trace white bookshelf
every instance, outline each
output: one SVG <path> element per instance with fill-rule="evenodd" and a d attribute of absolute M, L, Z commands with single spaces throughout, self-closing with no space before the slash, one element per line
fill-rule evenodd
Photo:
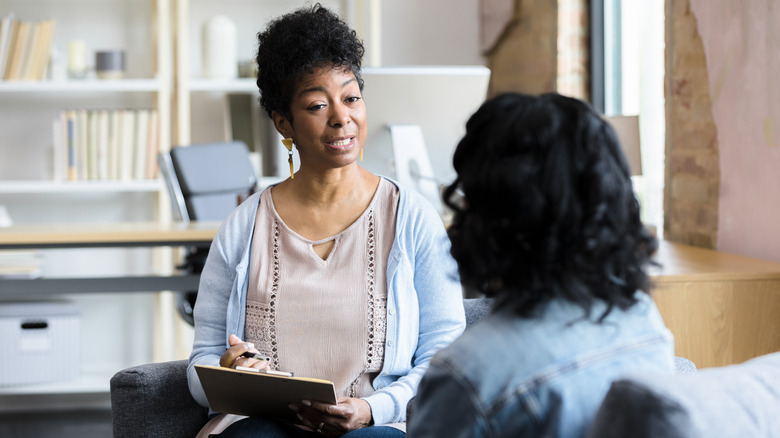
<path fill-rule="evenodd" d="M 120 80 L 73 80 L 51 81 L 0 81 L 0 93 L 7 94 L 26 93 L 24 94 L 37 93 L 109 93 L 113 92 L 126 93 L 158 93 L 164 90 L 164 82 L 156 79 L 122 79 Z"/>
<path fill-rule="evenodd" d="M 34 21 L 52 18 L 57 21 L 53 46 L 66 58 L 69 40 L 80 39 L 86 42 L 88 67 L 93 68 L 95 50 L 122 49 L 126 55 L 126 78 L 110 80 L 97 79 L 92 71 L 85 78 L 35 81 L 0 81 L 0 179 L 0 205 L 5 206 L 14 224 L 72 222 L 170 221 L 170 208 L 164 186 L 159 179 L 102 181 L 64 181 L 56 179 L 53 170 L 53 120 L 62 109 L 155 109 L 159 116 L 159 150 L 169 150 L 171 142 L 171 104 L 173 81 L 172 20 L 171 7 L 174 0 L 0 0 L 0 16 L 11 12 L 24 21 Z M 77 380 L 52 384 L 0 387 L 0 412 L 93 408 L 110 408 L 109 379 L 120 369 L 157 360 L 156 350 L 174 349 L 168 336 L 158 336 L 160 325 L 154 316 L 160 312 L 158 294 L 129 292 L 124 293 L 52 295 L 52 299 L 71 300 L 81 305 L 81 377 Z M 99 276 L 105 273 L 137 274 L 140 270 L 170 270 L 173 261 L 169 254 L 146 248 L 100 250 L 86 249 L 42 250 L 44 276 Z M 3 295 L 0 303 L 24 299 L 19 296 Z M 88 354 L 98 347 L 102 354 Z"/>
<path fill-rule="evenodd" d="M 227 80 L 195 79 L 189 80 L 189 90 L 195 92 L 202 92 L 206 91 L 215 92 L 226 92 L 249 93 L 253 93 L 257 92 L 257 86 L 254 78 L 237 78 L 239 79 Z"/>
<path fill-rule="evenodd" d="M 52 18 L 56 23 L 52 48 L 52 58 L 47 79 L 38 81 L 24 80 L 4 81 L 0 76 L 0 129 L 4 134 L 0 142 L 0 153 L 4 158 L 0 163 L 0 181 L 55 179 L 53 144 L 53 121 L 60 111 L 67 109 L 97 110 L 102 109 L 155 109 L 159 117 L 159 149 L 164 150 L 170 149 L 172 80 L 173 74 L 171 23 L 171 0 L 0 0 L 0 17 L 13 13 L 17 19 L 31 23 Z M 125 74 L 123 79 L 97 79 L 94 69 L 95 52 L 100 50 L 123 50 L 125 54 Z M 68 43 L 75 40 L 84 41 L 87 71 L 85 79 L 75 79 L 62 77 L 67 60 Z"/>
<path fill-rule="evenodd" d="M 82 372 L 78 379 L 53 383 L 33 384 L 16 386 L 0 387 L 0 396 L 19 395 L 54 394 L 100 393 L 104 393 L 109 391 L 109 381 L 104 376 L 111 375 L 117 371 L 109 368 Z"/>
<path fill-rule="evenodd" d="M 80 193 L 118 193 L 127 192 L 142 193 L 146 192 L 151 193 L 158 193 L 162 188 L 162 182 L 157 179 L 152 180 L 118 181 L 51 181 L 47 180 L 27 181 L 19 180 L 15 181 L 11 180 L 0 181 L 0 194 L 57 194 Z"/>
<path fill-rule="evenodd" d="M 0 388 L 0 414 L 33 412 L 38 411 L 89 410 L 101 410 L 110 409 L 110 382 L 106 377 L 113 375 L 114 370 L 107 367 L 103 369 L 82 372 L 77 379 L 64 382 L 4 387 Z"/>

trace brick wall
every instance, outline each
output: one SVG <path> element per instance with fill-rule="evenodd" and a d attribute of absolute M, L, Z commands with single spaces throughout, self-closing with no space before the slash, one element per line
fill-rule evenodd
<path fill-rule="evenodd" d="M 485 55 L 492 73 L 488 92 L 489 96 L 509 91 L 537 94 L 556 90 L 557 75 L 557 30 L 558 26 L 557 9 L 557 0 L 515 0 L 513 17 L 506 25 L 496 43 Z"/>
<path fill-rule="evenodd" d="M 557 70 L 556 89 L 558 93 L 590 101 L 589 48 L 589 9 L 587 0 L 558 0 Z"/>
<path fill-rule="evenodd" d="M 705 55 L 696 20 L 690 9 L 689 0 L 666 0 L 666 68 L 665 75 L 666 135 L 666 152 L 664 200 L 664 237 L 669 240 L 710 248 L 717 247 L 720 174 L 718 142 L 714 123 Z M 535 94 L 554 91 L 588 100 L 588 26 L 586 0 L 514 0 L 514 14 L 495 44 L 486 54 L 492 74 L 489 96 L 504 91 L 514 91 Z"/>
<path fill-rule="evenodd" d="M 489 95 L 493 96 L 501 92 L 510 91 L 538 94 L 552 91 L 589 100 L 589 41 L 587 0 L 514 0 L 512 19 L 500 23 L 502 30 L 490 29 L 491 33 L 500 35 L 490 47 L 486 47 L 485 55 L 492 73 Z M 503 7 L 506 3 L 494 0 L 483 2 L 483 8 L 499 9 L 499 5 Z M 499 20 L 488 21 L 482 25 L 495 25 Z M 492 11 L 483 9 L 483 13 L 486 17 Z"/>
<path fill-rule="evenodd" d="M 666 116 L 666 153 L 664 200 L 664 237 L 669 240 L 709 248 L 716 248 L 718 228 L 718 203 L 720 178 L 719 151 L 715 124 L 713 119 L 707 67 L 702 42 L 698 32 L 696 19 L 690 10 L 689 0 L 666 0 L 666 41 L 665 94 Z"/>

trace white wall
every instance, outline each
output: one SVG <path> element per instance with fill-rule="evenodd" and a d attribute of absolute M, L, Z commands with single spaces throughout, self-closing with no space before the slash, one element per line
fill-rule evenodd
<path fill-rule="evenodd" d="M 377 43 L 371 39 L 377 30 L 372 28 L 372 14 L 379 12 L 380 43 L 378 47 L 380 64 L 372 66 L 423 65 L 486 65 L 479 51 L 479 0 L 320 0 L 323 5 L 337 11 L 358 31 L 366 46 L 366 65 L 372 65 L 371 60 L 378 55 L 372 52 Z M 202 23 L 214 15 L 225 14 L 235 22 L 237 29 L 239 59 L 251 59 L 254 55 L 256 42 L 255 35 L 262 30 L 270 19 L 310 3 L 310 0 L 281 1 L 263 0 L 231 0 L 222 2 L 190 2 L 190 40 L 199 43 Z M 199 50 L 191 50 L 190 64 L 195 77 L 199 75 L 201 60 Z"/>
<path fill-rule="evenodd" d="M 384 0 L 381 5 L 381 64 L 385 66 L 406 65 L 487 65 L 479 50 L 479 0 Z"/>

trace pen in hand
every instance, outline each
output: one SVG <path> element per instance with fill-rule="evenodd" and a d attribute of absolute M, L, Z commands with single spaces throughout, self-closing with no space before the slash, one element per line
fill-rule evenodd
<path fill-rule="evenodd" d="M 247 351 L 242 354 L 241 353 L 241 357 L 249 358 L 258 360 L 263 361 L 269 361 L 272 359 L 269 357 L 259 353 L 255 353 Z"/>
<path fill-rule="evenodd" d="M 272 370 L 259 370 L 255 368 L 237 366 L 235 370 L 244 371 L 259 372 L 269 374 L 284 376 L 289 377 L 293 377 L 295 373 L 289 372 L 278 371 Z M 271 358 L 262 354 L 258 353 L 253 353 L 248 351 L 241 354 L 241 357 L 250 358 L 262 361 L 270 361 Z"/>

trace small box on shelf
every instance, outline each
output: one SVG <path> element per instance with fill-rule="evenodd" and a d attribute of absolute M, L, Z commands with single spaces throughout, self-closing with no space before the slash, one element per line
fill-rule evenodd
<path fill-rule="evenodd" d="M 80 307 L 75 303 L 64 301 L 29 301 L 25 302 L 0 302 L 0 355 L 3 359 L 0 363 L 0 387 L 60 382 L 78 379 L 80 374 Z"/>

